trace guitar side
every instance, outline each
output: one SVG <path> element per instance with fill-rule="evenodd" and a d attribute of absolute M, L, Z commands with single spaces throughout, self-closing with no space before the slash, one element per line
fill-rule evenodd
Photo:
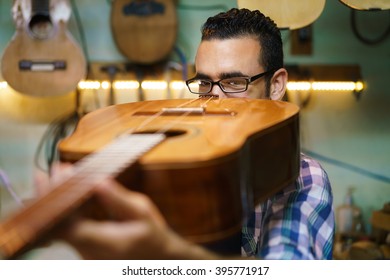
<path fill-rule="evenodd" d="M 57 25 L 57 29 L 55 35 L 45 40 L 38 40 L 31 37 L 24 28 L 18 26 L 13 37 L 7 46 L 3 54 L 1 64 L 1 69 L 3 77 L 12 88 L 18 92 L 32 96 L 54 96 L 66 94 L 72 91 L 76 88 L 79 81 L 85 77 L 86 73 L 86 61 L 83 53 L 81 49 L 67 30 L 65 22 L 61 21 Z M 23 69 L 20 64 L 23 60 L 26 65 L 32 69 Z M 59 69 L 54 68 L 59 67 Z"/>

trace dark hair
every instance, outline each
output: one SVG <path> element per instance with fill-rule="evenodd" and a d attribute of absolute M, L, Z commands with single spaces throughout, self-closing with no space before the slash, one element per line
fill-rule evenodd
<path fill-rule="evenodd" d="M 222 12 L 214 16 L 208 18 L 201 28 L 202 40 L 222 39 L 226 39 L 249 36 L 256 38 L 259 42 L 262 52 L 259 62 L 264 67 L 265 71 L 276 70 L 283 67 L 283 48 L 280 30 L 277 27 L 274 21 L 257 10 L 253 10 L 233 8 L 226 12 Z M 269 88 L 270 80 L 273 75 L 269 75 L 266 77 L 267 85 L 267 91 Z"/>

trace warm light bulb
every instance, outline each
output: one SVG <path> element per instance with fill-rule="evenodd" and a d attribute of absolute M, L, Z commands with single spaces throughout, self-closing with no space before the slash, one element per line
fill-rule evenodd
<path fill-rule="evenodd" d="M 78 88 L 81 89 L 99 89 L 100 87 L 100 83 L 101 82 L 97 81 L 83 80 L 85 81 L 80 81 L 78 84 Z"/>
<path fill-rule="evenodd" d="M 141 85 L 142 89 L 150 89 L 159 90 L 163 90 L 167 88 L 167 82 L 163 81 L 143 81 Z"/>
<path fill-rule="evenodd" d="M 139 87 L 139 82 L 135 81 L 118 81 L 114 82 L 114 88 L 117 89 L 138 89 Z"/>
<path fill-rule="evenodd" d="M 185 88 L 185 83 L 182 81 L 173 81 L 170 83 L 170 87 L 175 90 L 183 90 L 181 89 Z"/>
<path fill-rule="evenodd" d="M 295 91 L 307 91 L 311 89 L 311 83 L 309 82 L 288 82 L 287 87 L 288 90 Z"/>
<path fill-rule="evenodd" d="M 355 91 L 362 91 L 364 89 L 364 85 L 363 82 L 359 82 L 361 81 L 355 83 Z"/>

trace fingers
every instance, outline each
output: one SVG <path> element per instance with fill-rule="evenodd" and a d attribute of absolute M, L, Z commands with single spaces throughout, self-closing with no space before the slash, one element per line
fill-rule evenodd
<path fill-rule="evenodd" d="M 65 176 L 62 174 L 68 174 L 72 171 L 73 167 L 73 165 L 69 163 L 65 162 L 57 162 L 53 164 L 51 168 L 51 178 L 57 178 L 61 176 Z"/>
<path fill-rule="evenodd" d="M 63 238 L 76 248 L 84 259 L 206 259 L 217 258 L 213 254 L 196 245 L 191 244 L 170 229 L 155 205 L 146 195 L 128 190 L 112 180 L 106 180 L 97 186 L 96 191 L 96 197 L 105 210 L 110 210 L 116 220 L 104 221 L 99 221 L 84 219 L 80 217 L 73 221 L 63 234 Z"/>
<path fill-rule="evenodd" d="M 115 222 L 113 221 L 100 222 L 89 220 L 84 220 L 73 224 L 72 228 L 70 228 L 67 234 L 67 241 L 76 248 L 84 258 L 89 259 L 142 259 L 149 258 L 156 255 L 156 252 L 153 252 L 148 249 L 150 245 L 154 249 L 165 243 L 161 240 L 160 244 L 152 244 L 151 240 L 162 239 L 161 235 L 155 239 L 153 236 L 157 230 L 152 223 L 140 221 Z M 149 251 L 147 255 L 145 251 Z"/>
<path fill-rule="evenodd" d="M 37 196 L 39 197 L 48 192 L 49 187 L 49 177 L 47 174 L 40 170 L 39 170 L 35 172 L 34 177 L 34 184 Z"/>
<path fill-rule="evenodd" d="M 72 221 L 71 225 L 63 232 L 61 236 L 78 250 L 84 259 L 141 259 L 150 258 L 156 255 L 153 251 L 157 248 L 162 252 L 168 242 L 170 230 L 167 227 L 164 219 L 157 208 L 147 196 L 143 194 L 131 191 L 127 189 L 113 180 L 108 179 L 97 186 L 95 195 L 100 206 L 111 215 L 112 220 L 106 221 L 96 221 L 79 217 Z"/>
<path fill-rule="evenodd" d="M 103 206 L 114 218 L 119 220 L 140 219 L 152 220 L 154 222 L 162 225 L 166 224 L 165 220 L 155 204 L 144 194 L 128 190 L 114 180 L 106 180 L 97 186 L 96 193 L 97 199 Z"/>
<path fill-rule="evenodd" d="M 72 171 L 72 164 L 68 163 L 57 162 L 52 165 L 52 166 L 50 175 L 40 170 L 37 171 L 34 176 L 34 183 L 36 188 L 37 196 L 42 196 L 50 191 L 55 184 L 55 183 L 59 181 L 66 176 L 70 175 Z"/>

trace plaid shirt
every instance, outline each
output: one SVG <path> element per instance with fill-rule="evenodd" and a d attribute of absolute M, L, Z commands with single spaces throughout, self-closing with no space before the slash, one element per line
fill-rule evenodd
<path fill-rule="evenodd" d="M 242 245 L 241 250 L 243 256 L 253 256 L 263 259 L 332 259 L 332 252 L 335 224 L 334 220 L 333 199 L 330 183 L 327 175 L 318 162 L 302 154 L 300 175 L 294 183 L 256 207 L 254 211 L 245 223 L 242 230 Z"/>

